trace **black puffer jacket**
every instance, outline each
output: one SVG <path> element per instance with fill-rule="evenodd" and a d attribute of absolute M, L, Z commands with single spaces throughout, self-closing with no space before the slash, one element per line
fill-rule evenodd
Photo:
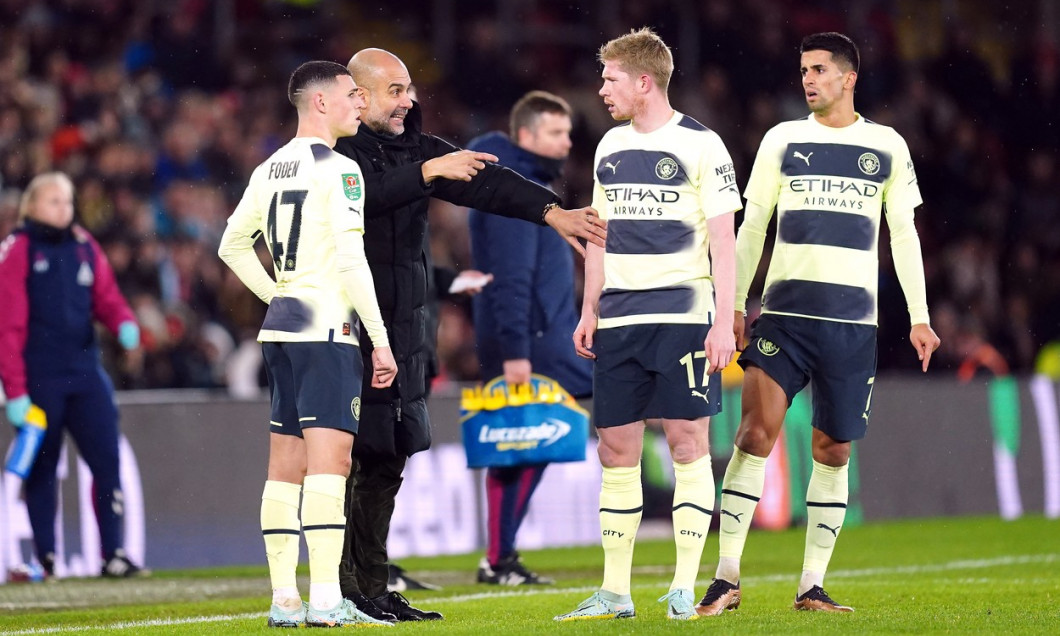
<path fill-rule="evenodd" d="M 371 388 L 371 343 L 363 332 L 361 343 L 365 369 L 361 400 L 360 429 L 353 449 L 356 456 L 409 456 L 430 447 L 431 437 L 426 404 L 426 376 L 429 357 L 425 310 L 428 262 L 424 250 L 430 197 L 501 215 L 541 223 L 541 212 L 548 203 L 559 200 L 554 193 L 506 168 L 491 163 L 469 182 L 436 179 L 429 185 L 423 183 L 421 168 L 424 161 L 458 150 L 438 137 L 422 133 L 421 108 L 415 103 L 405 119 L 405 132 L 397 138 L 383 137 L 362 124 L 356 136 L 339 139 L 335 149 L 358 162 L 365 180 L 365 252 L 372 272 L 378 301 L 399 372 L 392 386 L 382 390 Z"/>

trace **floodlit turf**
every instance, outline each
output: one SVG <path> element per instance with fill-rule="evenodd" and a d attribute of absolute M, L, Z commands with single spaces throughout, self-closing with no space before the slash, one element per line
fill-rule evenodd
<path fill-rule="evenodd" d="M 738 611 L 689 623 L 665 620 L 665 606 L 655 600 L 667 591 L 674 558 L 671 541 L 644 541 L 636 547 L 633 596 L 639 616 L 632 620 L 553 623 L 552 617 L 570 610 L 599 586 L 603 553 L 598 547 L 525 552 L 524 559 L 531 568 L 556 578 L 557 585 L 524 589 L 473 584 L 478 555 L 409 559 L 401 563 L 413 576 L 444 585 L 443 591 L 408 593 L 414 605 L 444 612 L 445 621 L 394 627 L 394 632 L 433 634 L 617 634 L 722 629 L 729 633 L 1060 633 L 1060 521 L 1032 517 L 1011 523 L 992 518 L 954 518 L 881 523 L 843 530 L 825 587 L 835 599 L 858 610 L 850 615 L 809 614 L 790 610 L 801 563 L 804 536 L 802 528 L 778 533 L 756 531 L 750 536 L 743 566 L 743 604 Z M 149 579 L 133 581 L 66 580 L 56 584 L 0 585 L 0 634 L 57 633 L 187 634 L 276 633 L 264 627 L 269 595 L 264 567 L 162 572 Z M 696 594 L 702 596 L 712 574 L 717 552 L 717 535 L 709 535 Z"/>

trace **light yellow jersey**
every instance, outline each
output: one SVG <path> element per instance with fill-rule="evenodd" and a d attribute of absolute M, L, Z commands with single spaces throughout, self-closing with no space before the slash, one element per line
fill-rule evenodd
<path fill-rule="evenodd" d="M 606 132 L 596 150 L 593 206 L 609 224 L 604 259 L 604 286 L 600 297 L 598 329 L 648 323 L 711 323 L 715 305 L 709 254 L 708 219 L 739 210 L 741 205 L 730 155 L 718 135 L 693 119 L 676 111 L 668 123 L 649 133 L 637 133 L 629 123 Z"/>
<path fill-rule="evenodd" d="M 257 340 L 264 342 L 337 342 L 357 345 L 359 336 L 358 316 L 377 348 L 388 344 L 363 246 L 364 182 L 357 162 L 333 151 L 321 138 L 299 137 L 288 142 L 255 170 L 244 194 L 230 218 L 219 249 L 220 256 L 252 291 L 270 305 Z M 273 259 L 274 282 L 263 269 L 252 247 L 259 236 L 263 238 Z"/>
<path fill-rule="evenodd" d="M 746 217 L 737 238 L 736 310 L 744 310 L 748 290 L 757 268 L 772 208 L 777 210 L 777 233 L 765 283 L 762 312 L 844 322 L 875 325 L 877 321 L 878 237 L 884 209 L 891 232 L 892 248 L 914 323 L 927 321 L 927 307 L 919 242 L 913 222 L 913 209 L 922 202 L 906 141 L 893 129 L 858 117 L 854 123 L 841 129 L 822 125 L 813 116 L 780 124 L 768 131 L 761 143 L 745 193 L 748 203 Z"/>

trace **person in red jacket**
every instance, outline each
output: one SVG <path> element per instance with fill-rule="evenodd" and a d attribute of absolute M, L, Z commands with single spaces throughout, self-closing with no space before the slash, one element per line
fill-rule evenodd
<path fill-rule="evenodd" d="M 16 428 L 23 426 L 31 403 L 42 408 L 49 423 L 35 462 L 24 482 L 25 495 L 37 556 L 47 575 L 55 575 L 55 523 L 58 496 L 57 469 L 64 431 L 69 431 L 93 475 L 96 512 L 104 560 L 101 576 L 121 578 L 148 574 L 129 559 L 123 547 L 123 499 L 119 475 L 119 428 L 113 386 L 102 366 L 93 321 L 99 321 L 115 334 L 126 351 L 139 347 L 140 333 L 133 314 L 119 290 L 102 249 L 85 229 L 74 223 L 74 185 L 64 173 L 55 172 L 38 175 L 29 184 L 20 203 L 20 226 L 0 244 L 0 294 L 5 308 L 0 314 L 0 377 L 7 400 L 6 416 Z"/>

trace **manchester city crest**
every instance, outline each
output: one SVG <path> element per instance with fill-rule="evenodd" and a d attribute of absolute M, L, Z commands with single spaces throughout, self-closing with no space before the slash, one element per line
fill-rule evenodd
<path fill-rule="evenodd" d="M 880 169 L 880 161 L 877 155 L 871 152 L 861 154 L 858 160 L 859 169 L 866 175 L 874 175 L 878 173 Z"/>
<path fill-rule="evenodd" d="M 665 157 L 658 162 L 655 168 L 655 173 L 660 179 L 669 180 L 676 176 L 678 171 L 678 164 L 673 158 Z"/>
<path fill-rule="evenodd" d="M 360 397 L 355 397 L 351 403 L 351 410 L 355 420 L 359 420 L 360 417 L 361 403 Z"/>
<path fill-rule="evenodd" d="M 772 342 L 763 338 L 758 339 L 757 347 L 759 352 L 766 356 L 771 357 L 776 355 L 780 350 L 780 348 Z"/>

